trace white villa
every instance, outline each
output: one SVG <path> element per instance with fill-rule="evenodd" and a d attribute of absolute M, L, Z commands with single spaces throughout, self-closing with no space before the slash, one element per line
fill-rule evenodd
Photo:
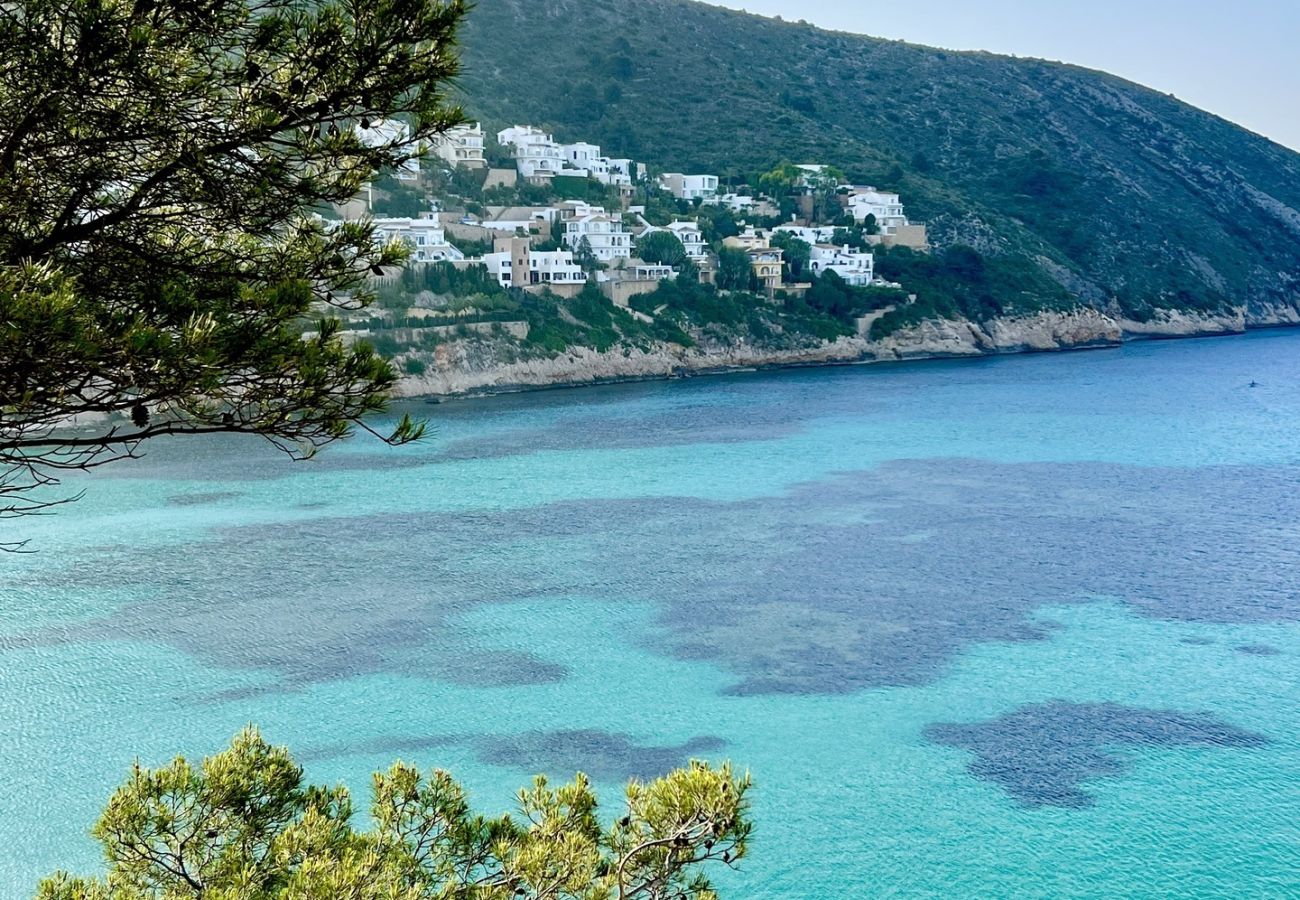
<path fill-rule="evenodd" d="M 533 126 L 521 126 L 517 125 L 499 132 L 497 138 L 500 144 L 511 147 L 520 176 L 535 182 L 544 181 L 558 177 L 590 177 L 605 185 L 630 188 L 637 166 L 631 159 L 612 159 L 602 155 L 600 146 L 584 142 L 558 144 L 552 135 Z"/>
<path fill-rule="evenodd" d="M 634 280 L 651 281 L 658 281 L 671 278 L 675 275 L 675 271 L 670 265 L 660 264 L 652 264 L 641 261 L 631 267 Z"/>
<path fill-rule="evenodd" d="M 693 260 L 703 259 L 707 255 L 708 245 L 698 224 L 694 221 L 673 221 L 669 225 L 661 227 L 650 225 L 642 217 L 641 222 L 645 225 L 644 230 L 640 233 L 640 237 L 657 232 L 665 232 L 673 234 L 682 244 L 686 252 L 687 257 Z"/>
<path fill-rule="evenodd" d="M 804 226 L 788 223 L 776 227 L 774 231 L 785 233 L 804 241 L 810 245 L 825 244 L 831 243 L 836 229 L 834 226 Z"/>
<path fill-rule="evenodd" d="M 603 214 L 607 212 L 603 206 L 595 206 L 584 200 L 568 200 L 562 201 L 551 208 L 554 218 L 561 222 L 594 214 Z"/>
<path fill-rule="evenodd" d="M 864 222 L 868 215 L 873 215 L 882 233 L 887 233 L 886 228 L 895 228 L 900 225 L 906 225 L 907 221 L 899 194 L 879 191 L 873 188 L 853 188 L 847 199 L 848 209 L 859 223 Z"/>
<path fill-rule="evenodd" d="M 814 275 L 819 275 L 833 271 L 849 285 L 863 287 L 871 285 L 874 280 L 874 255 L 869 252 L 854 251 L 848 246 L 840 247 L 828 244 L 816 244 L 811 247 L 810 268 Z"/>
<path fill-rule="evenodd" d="M 602 210 L 572 217 L 564 221 L 563 242 L 569 249 L 576 251 L 584 237 L 597 260 L 604 262 L 631 258 L 632 236 L 625 228 L 619 215 L 609 215 Z"/>
<path fill-rule="evenodd" d="M 498 133 L 497 140 L 502 146 L 512 146 L 519 174 L 526 179 L 536 182 L 550 180 L 564 165 L 563 154 L 551 135 L 533 126 L 514 126 Z"/>
<path fill-rule="evenodd" d="M 567 251 L 537 251 L 530 248 L 528 240 L 523 238 L 497 239 L 495 246 L 497 251 L 484 255 L 480 260 L 503 287 L 517 287 L 552 286 L 575 290 L 585 283 L 588 277 L 581 267 L 574 262 L 572 253 Z"/>
<path fill-rule="evenodd" d="M 441 224 L 438 210 L 423 213 L 419 218 L 377 218 L 373 220 L 376 240 L 382 244 L 400 240 L 412 249 L 411 260 L 417 262 L 458 261 L 464 259 L 464 253 L 447 241 L 444 229 Z"/>
<path fill-rule="evenodd" d="M 719 177 L 714 175 L 688 175 L 680 173 L 667 173 L 660 176 L 659 182 L 661 188 L 672 194 L 675 198 L 688 201 L 697 199 L 704 200 L 716 195 L 719 185 Z"/>
<path fill-rule="evenodd" d="M 485 135 L 480 123 L 457 126 L 434 138 L 431 149 L 440 158 L 453 165 L 476 169 L 486 167 L 484 150 L 485 146 Z"/>
<path fill-rule="evenodd" d="M 666 230 L 672 233 L 681 241 L 688 257 L 693 260 L 704 258 L 707 254 L 708 245 L 698 224 L 693 221 L 675 221 L 666 226 Z"/>
<path fill-rule="evenodd" d="M 901 245 L 925 251 L 929 246 L 926 225 L 911 223 L 906 216 L 900 196 L 896 193 L 884 192 L 871 187 L 853 187 L 846 199 L 846 206 L 858 222 L 864 222 L 869 215 L 874 216 L 879 233 L 868 238 L 873 243 L 881 243 L 887 246 Z"/>
<path fill-rule="evenodd" d="M 367 123 L 365 127 L 359 124 L 356 127 L 356 134 L 360 141 L 368 147 L 377 147 L 396 144 L 403 153 L 410 154 L 413 158 L 406 160 L 398 169 L 395 175 L 399 180 L 408 181 L 414 180 L 419 176 L 420 170 L 419 158 L 420 146 L 410 141 L 410 127 L 405 123 L 397 120 L 382 119 Z"/>
<path fill-rule="evenodd" d="M 754 209 L 762 202 L 759 198 L 748 195 L 742 195 L 733 192 L 705 198 L 703 203 L 707 205 L 720 206 L 725 206 L 733 212 L 744 212 Z"/>

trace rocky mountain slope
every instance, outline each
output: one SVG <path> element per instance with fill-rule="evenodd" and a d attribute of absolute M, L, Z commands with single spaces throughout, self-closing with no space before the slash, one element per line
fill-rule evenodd
<path fill-rule="evenodd" d="M 1040 268 L 1083 303 L 1119 321 L 1160 324 L 1159 310 L 1180 310 L 1212 319 L 1241 315 L 1247 323 L 1292 321 L 1300 298 L 1300 155 L 1174 98 L 1102 73 L 1042 61 L 946 51 L 770 20 L 683 0 L 479 0 L 462 35 L 465 48 L 464 94 L 468 112 L 494 127 L 519 121 L 551 126 L 561 138 L 597 140 L 613 155 L 636 157 L 667 169 L 712 171 L 730 177 L 759 171 L 782 159 L 836 164 L 855 180 L 902 191 L 914 218 L 928 221 L 937 247 L 968 244 L 991 256 L 1015 257 Z M 1013 305 L 1031 312 L 1040 299 L 1030 290 Z"/>

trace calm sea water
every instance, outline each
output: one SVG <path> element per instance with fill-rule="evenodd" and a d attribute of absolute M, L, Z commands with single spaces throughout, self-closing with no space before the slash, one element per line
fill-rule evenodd
<path fill-rule="evenodd" d="M 628 776 L 651 776 L 693 758 L 730 759 L 754 771 L 756 836 L 741 873 L 725 878 L 729 897 L 1300 897 L 1300 333 L 1266 333 L 1245 338 L 1136 345 L 1116 351 L 890 367 L 830 369 L 550 393 L 428 407 L 436 432 L 423 445 L 391 451 L 357 439 L 308 464 L 290 464 L 255 441 L 209 440 L 172 444 L 78 484 L 86 498 L 54 518 L 7 523 L 41 551 L 0 561 L 0 897 L 19 897 L 58 866 L 93 872 L 100 858 L 87 830 L 131 761 L 213 752 L 248 721 L 295 749 L 315 781 L 353 784 L 364 801 L 369 773 L 396 758 L 454 770 L 484 809 L 503 810 L 531 772 L 589 772 L 611 800 Z"/>

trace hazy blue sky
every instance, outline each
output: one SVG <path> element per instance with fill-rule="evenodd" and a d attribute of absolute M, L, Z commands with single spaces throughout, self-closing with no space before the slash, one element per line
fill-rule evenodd
<path fill-rule="evenodd" d="M 709 0 L 714 3 L 791 20 L 805 19 L 821 26 L 955 49 L 978 49 L 1065 61 L 1108 71 L 1179 97 L 1300 151 L 1300 0 L 953 0 L 889 0 Z"/>

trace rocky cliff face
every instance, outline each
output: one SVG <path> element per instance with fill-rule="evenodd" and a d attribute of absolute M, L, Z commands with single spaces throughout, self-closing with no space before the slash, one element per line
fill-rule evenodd
<path fill-rule="evenodd" d="M 1292 306 L 1278 306 L 1226 314 L 1199 314 L 1163 311 L 1145 323 L 1115 317 L 1090 308 L 1040 313 L 979 323 L 963 320 L 929 320 L 874 342 L 866 337 L 847 337 L 806 347 L 773 350 L 743 343 L 691 348 L 663 344 L 647 349 L 617 348 L 606 352 L 580 346 L 553 357 L 522 357 L 516 346 L 475 338 L 441 346 L 422 375 L 404 378 L 398 389 L 403 396 L 451 396 L 630 380 L 655 379 L 765 367 L 799 366 L 985 356 L 997 354 L 1067 350 L 1115 346 L 1127 340 L 1218 335 L 1244 332 L 1248 326 L 1300 324 L 1300 311 Z"/>

